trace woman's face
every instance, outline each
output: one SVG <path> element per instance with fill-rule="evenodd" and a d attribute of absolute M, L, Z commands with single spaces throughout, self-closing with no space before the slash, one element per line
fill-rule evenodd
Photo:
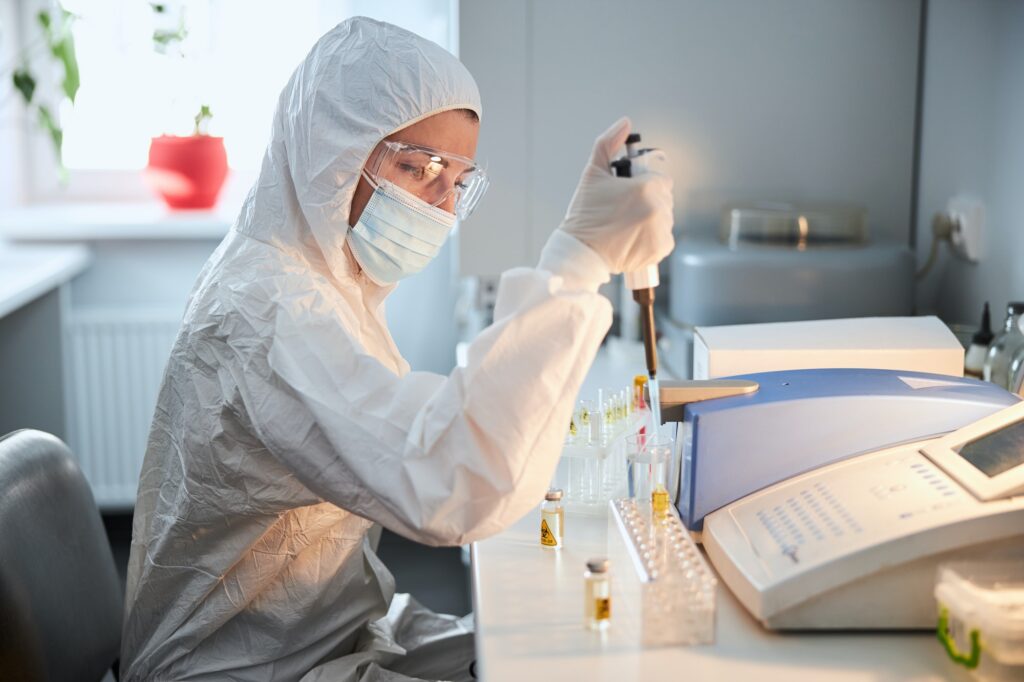
<path fill-rule="evenodd" d="M 429 117 L 411 125 L 386 138 L 388 140 L 423 146 L 473 159 L 475 155 L 479 132 L 479 121 L 465 110 L 450 110 Z M 352 202 L 348 224 L 353 227 L 359 219 L 374 190 L 362 175 L 360 176 Z M 454 195 L 450 195 L 438 207 L 454 214 Z"/>

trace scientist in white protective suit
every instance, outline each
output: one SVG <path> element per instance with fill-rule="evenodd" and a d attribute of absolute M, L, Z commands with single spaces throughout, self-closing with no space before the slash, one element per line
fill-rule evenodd
<path fill-rule="evenodd" d="M 163 379 L 139 485 L 128 577 L 121 663 L 121 680 L 357 680 L 468 679 L 474 655 L 471 622 L 431 612 L 395 592 L 393 580 L 366 537 L 375 523 L 416 541 L 433 545 L 460 545 L 498 533 L 539 504 L 554 471 L 575 396 L 611 321 L 611 306 L 596 290 L 611 274 L 660 261 L 673 247 L 671 180 L 655 172 L 640 178 L 614 178 L 607 169 L 630 129 L 624 118 L 599 138 L 562 224 L 546 243 L 538 267 L 512 269 L 501 278 L 493 323 L 469 347 L 468 364 L 445 376 L 410 371 L 385 327 L 384 301 L 399 280 L 422 269 L 440 249 L 457 217 L 467 217 L 487 185 L 474 161 L 481 111 L 478 89 L 465 67 L 444 49 L 401 28 L 359 17 L 339 25 L 320 39 L 294 73 L 280 97 L 261 172 L 233 228 L 199 275 Z"/>

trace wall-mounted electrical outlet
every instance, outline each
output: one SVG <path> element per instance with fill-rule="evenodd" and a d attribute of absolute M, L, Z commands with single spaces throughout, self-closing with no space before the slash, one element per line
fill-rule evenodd
<path fill-rule="evenodd" d="M 979 262 L 983 256 L 985 211 L 984 204 L 977 198 L 960 196 L 951 199 L 947 206 L 947 214 L 952 219 L 953 227 L 950 236 L 950 243 L 954 252 L 960 256 L 971 262 Z"/>

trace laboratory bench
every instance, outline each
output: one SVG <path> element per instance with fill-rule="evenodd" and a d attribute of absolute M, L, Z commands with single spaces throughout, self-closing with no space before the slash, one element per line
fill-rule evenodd
<path fill-rule="evenodd" d="M 620 682 L 630 680 L 754 680 L 761 682 L 912 680 L 916 682 L 971 679 L 964 669 L 952 664 L 933 632 L 848 632 L 780 633 L 768 631 L 753 619 L 720 580 L 716 591 L 716 634 L 714 644 L 641 649 L 635 639 L 615 628 L 615 566 L 612 566 L 612 625 L 604 632 L 587 631 L 583 625 L 583 573 L 587 558 L 606 555 L 606 517 L 567 513 L 564 549 L 546 550 L 539 544 L 539 509 L 498 535 L 471 546 L 473 603 L 476 616 L 478 665 L 483 679 L 492 682 L 533 680 L 604 680 Z"/>
<path fill-rule="evenodd" d="M 642 649 L 634 638 L 615 629 L 614 565 L 611 626 L 605 633 L 588 631 L 583 626 L 583 573 L 587 558 L 607 555 L 607 516 L 566 513 L 565 549 L 551 551 L 540 546 L 540 511 L 536 509 L 504 532 L 471 546 L 472 597 L 476 616 L 478 665 L 486 682 L 549 680 L 627 681 L 632 680 L 755 680 L 759 682 L 839 681 L 912 681 L 969 680 L 967 672 L 950 661 L 934 632 L 848 632 L 780 633 L 767 630 L 749 615 L 720 579 L 717 589 L 716 637 L 713 644 Z M 642 345 L 610 338 L 598 353 L 581 389 L 580 398 L 595 394 L 598 388 L 619 386 L 644 369 Z M 665 379 L 677 378 L 665 371 Z"/>

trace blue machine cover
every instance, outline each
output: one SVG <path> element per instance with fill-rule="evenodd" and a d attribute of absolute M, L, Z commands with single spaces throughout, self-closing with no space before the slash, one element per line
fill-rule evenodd
<path fill-rule="evenodd" d="M 972 379 L 905 371 L 860 369 L 812 369 L 751 374 L 732 378 L 753 380 L 761 384 L 757 393 L 693 403 L 685 407 L 680 488 L 677 504 L 684 524 L 691 530 L 701 530 L 704 515 L 760 489 L 802 473 L 857 455 L 902 443 L 948 433 L 1019 401 L 1017 396 L 993 384 Z"/>

